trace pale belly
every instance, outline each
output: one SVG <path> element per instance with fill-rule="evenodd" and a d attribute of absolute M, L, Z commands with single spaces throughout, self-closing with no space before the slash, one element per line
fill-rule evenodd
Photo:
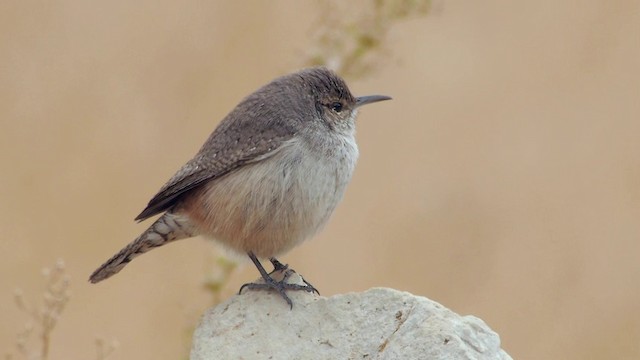
<path fill-rule="evenodd" d="M 325 225 L 342 196 L 352 174 L 358 154 L 355 143 L 352 138 L 335 143 L 330 154 L 313 154 L 296 142 L 289 142 L 273 156 L 245 166 L 206 185 L 187 199 L 182 209 L 197 228 L 200 234 L 212 238 L 234 251 L 244 253 L 251 251 L 261 258 L 274 257 L 286 252 L 313 235 Z"/>

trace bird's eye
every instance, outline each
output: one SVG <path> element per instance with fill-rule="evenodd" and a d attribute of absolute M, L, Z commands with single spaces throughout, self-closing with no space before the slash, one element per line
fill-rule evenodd
<path fill-rule="evenodd" d="M 334 102 L 330 104 L 330 108 L 334 111 L 338 113 L 342 111 L 343 106 L 342 103 L 338 102 Z"/>

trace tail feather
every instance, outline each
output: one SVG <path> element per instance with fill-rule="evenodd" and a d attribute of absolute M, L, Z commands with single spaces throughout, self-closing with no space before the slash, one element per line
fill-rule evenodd
<path fill-rule="evenodd" d="M 193 229 L 189 222 L 184 218 L 172 213 L 165 213 L 142 234 L 112 257 L 96 270 L 95 270 L 88 280 L 92 283 L 96 283 L 112 276 L 117 273 L 136 257 L 148 251 L 173 241 L 195 236 Z"/>

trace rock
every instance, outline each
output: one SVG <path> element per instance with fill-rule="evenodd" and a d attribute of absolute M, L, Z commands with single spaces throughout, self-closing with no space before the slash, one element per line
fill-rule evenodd
<path fill-rule="evenodd" d="M 236 359 L 512 359 L 509 355 L 501 349 L 499 336 L 481 320 L 472 316 L 459 316 L 441 305 L 426 298 L 387 288 L 374 288 L 364 292 L 336 295 L 328 298 L 300 291 L 288 291 L 294 305 L 292 310 L 278 294 L 264 291 L 246 291 L 211 309 L 206 312 L 194 334 L 191 355 L 191 360 Z M 301 278 L 295 273 L 291 281 L 301 283 Z"/>

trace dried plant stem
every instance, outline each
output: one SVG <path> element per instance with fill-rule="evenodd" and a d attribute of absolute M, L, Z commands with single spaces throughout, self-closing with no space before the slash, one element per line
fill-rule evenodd
<path fill-rule="evenodd" d="M 314 66 L 322 65 L 331 68 L 347 78 L 359 78 L 370 72 L 379 59 L 387 34 L 393 25 L 402 20 L 415 16 L 422 16 L 428 13 L 431 4 L 431 0 L 370 0 L 366 2 L 342 2 L 335 0 L 325 0 L 320 3 L 319 19 L 312 27 L 312 45 L 305 61 L 305 65 Z"/>
<path fill-rule="evenodd" d="M 52 269 L 45 268 L 42 272 L 46 282 L 46 286 L 42 298 L 42 303 L 38 306 L 30 305 L 26 302 L 23 291 L 19 289 L 15 291 L 14 296 L 16 307 L 24 313 L 28 315 L 29 319 L 25 324 L 23 330 L 17 334 L 16 347 L 18 353 L 30 360 L 47 360 L 50 352 L 51 337 L 56 325 L 70 298 L 69 283 L 69 277 L 67 276 L 64 262 L 60 258 Z M 30 342 L 31 335 L 38 327 L 39 337 L 36 338 L 36 343 Z"/>

